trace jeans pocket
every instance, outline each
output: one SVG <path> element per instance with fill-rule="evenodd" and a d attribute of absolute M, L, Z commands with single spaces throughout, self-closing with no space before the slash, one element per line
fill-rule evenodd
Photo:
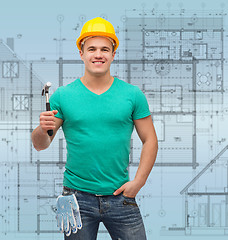
<path fill-rule="evenodd" d="M 131 198 L 126 196 L 122 194 L 123 198 L 124 198 L 123 203 L 123 205 L 127 205 L 136 206 L 137 207 L 138 206 L 136 202 L 135 198 Z"/>
<path fill-rule="evenodd" d="M 122 192 L 122 196 L 126 199 L 135 200 L 135 197 L 131 198 L 133 197 L 129 197 L 125 196 Z"/>

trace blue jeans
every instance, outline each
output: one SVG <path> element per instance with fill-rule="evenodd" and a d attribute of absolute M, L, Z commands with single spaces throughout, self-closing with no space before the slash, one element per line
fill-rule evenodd
<path fill-rule="evenodd" d="M 71 233 L 71 234 L 68 238 L 65 234 L 65 240 L 96 240 L 99 226 L 99 223 L 102 222 L 107 229 L 110 235 L 113 240 L 146 240 L 145 230 L 141 215 L 135 199 L 126 197 L 122 194 L 116 196 L 112 195 L 102 196 L 98 196 L 89 193 L 73 190 L 78 202 L 82 221 L 82 229 L 78 230 L 76 234 Z"/>

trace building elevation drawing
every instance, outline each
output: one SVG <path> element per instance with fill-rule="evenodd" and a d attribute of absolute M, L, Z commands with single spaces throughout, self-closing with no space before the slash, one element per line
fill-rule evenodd
<path fill-rule="evenodd" d="M 159 151 L 155 166 L 146 184 L 137 195 L 137 201 L 141 211 L 146 228 L 148 240 L 171 239 L 228 239 L 228 72 L 226 56 L 227 46 L 227 27 L 225 23 L 226 14 L 220 12 L 209 14 L 189 13 L 183 9 L 177 13 L 157 12 L 153 10 L 126 11 L 126 15 L 122 16 L 116 29 L 118 36 L 123 43 L 112 65 L 112 74 L 131 84 L 139 86 L 147 98 L 159 142 Z M 66 143 L 61 129 L 48 149 L 38 152 L 32 147 L 31 132 L 39 123 L 39 113 L 45 110 L 45 99 L 41 95 L 43 86 L 47 81 L 55 82 L 50 90 L 51 95 L 60 86 L 68 84 L 83 75 L 83 63 L 78 56 L 73 59 L 66 59 L 59 40 L 59 57 L 51 60 L 23 59 L 15 53 L 13 37 L 0 40 L 0 196 L 0 239 L 14 240 L 21 239 L 63 239 L 63 235 L 57 229 L 55 217 L 55 204 L 57 196 L 61 193 L 64 168 L 66 160 Z M 133 179 L 139 163 L 142 144 L 134 129 L 131 141 L 130 168 L 129 166 L 130 178 Z M 98 239 L 110 239 L 102 224 L 99 230 Z M 83 22 L 84 17 L 79 23 L 79 30 Z M 59 22 L 63 21 L 60 15 Z"/>

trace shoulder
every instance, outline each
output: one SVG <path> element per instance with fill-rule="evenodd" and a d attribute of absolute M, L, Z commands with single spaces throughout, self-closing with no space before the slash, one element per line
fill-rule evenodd
<path fill-rule="evenodd" d="M 81 80 L 77 79 L 76 80 L 70 83 L 65 86 L 62 86 L 58 87 L 56 91 L 54 92 L 61 94 L 67 93 L 75 89 L 79 85 L 79 81 Z"/>
<path fill-rule="evenodd" d="M 134 92 L 138 90 L 139 90 L 138 86 L 133 85 L 122 80 L 117 78 L 115 78 L 117 82 L 117 86 L 118 85 L 120 89 L 128 90 L 129 91 Z"/>

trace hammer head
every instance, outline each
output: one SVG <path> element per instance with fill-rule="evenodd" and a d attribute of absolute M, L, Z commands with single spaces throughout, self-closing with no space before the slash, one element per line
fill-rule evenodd
<path fill-rule="evenodd" d="M 42 90 L 42 96 L 46 93 L 48 93 L 49 89 L 51 86 L 51 82 L 47 82 L 44 86 Z"/>

